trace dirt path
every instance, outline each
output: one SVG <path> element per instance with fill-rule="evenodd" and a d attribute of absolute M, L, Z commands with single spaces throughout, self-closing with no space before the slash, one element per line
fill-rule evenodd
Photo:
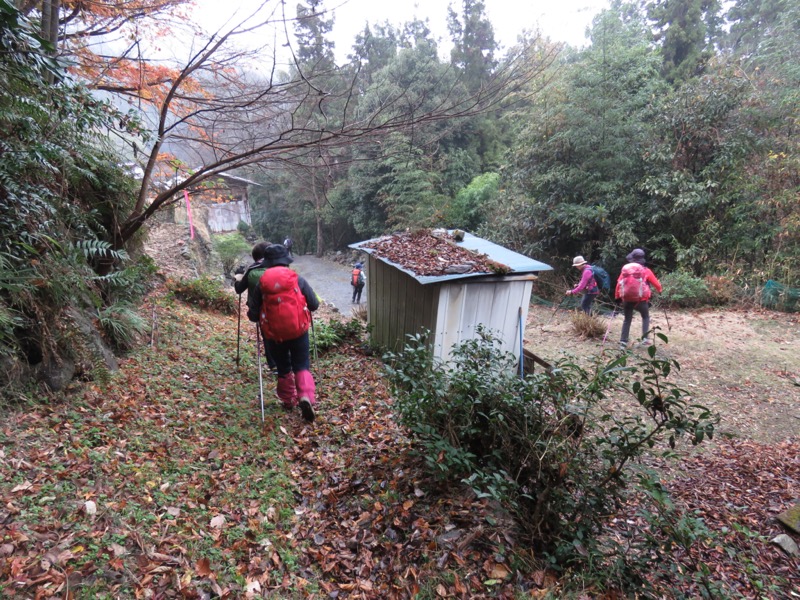
<path fill-rule="evenodd" d="M 720 413 L 721 417 L 718 433 L 723 436 L 773 443 L 800 435 L 800 316 L 768 311 L 723 310 L 679 311 L 658 309 L 651 312 L 652 324 L 669 337 L 669 344 L 658 344 L 658 355 L 675 359 L 682 366 L 675 381 L 694 395 L 694 399 Z M 623 319 L 618 315 L 611 322 L 607 341 L 580 339 L 571 327 L 571 311 L 559 311 L 554 314 L 551 308 L 531 305 L 526 334 L 526 346 L 545 359 L 553 360 L 566 353 L 585 361 L 600 353 L 615 354 Z M 632 335 L 641 326 L 637 314 L 632 325 Z"/>
<path fill-rule="evenodd" d="M 352 270 L 350 266 L 341 264 L 328 260 L 318 258 L 312 255 L 296 256 L 292 266 L 299 274 L 306 279 L 314 290 L 325 302 L 334 306 L 346 317 L 350 315 L 352 306 L 352 289 L 349 282 Z M 366 287 L 362 293 L 361 301 L 363 305 L 366 301 Z"/>

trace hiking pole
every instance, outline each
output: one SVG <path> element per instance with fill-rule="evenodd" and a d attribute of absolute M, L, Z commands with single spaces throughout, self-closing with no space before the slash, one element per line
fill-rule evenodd
<path fill-rule="evenodd" d="M 671 332 L 671 326 L 669 320 L 667 311 L 665 306 L 662 306 L 662 309 L 664 313 L 668 328 L 668 332 Z"/>
<path fill-rule="evenodd" d="M 236 364 L 238 368 L 240 361 L 240 336 L 241 314 L 241 294 L 239 294 L 238 312 L 237 323 L 237 345 Z"/>
<path fill-rule="evenodd" d="M 260 399 L 261 409 L 261 415 L 262 425 L 264 422 L 264 405 L 263 382 L 262 370 L 261 355 L 260 349 L 261 347 L 261 338 L 259 324 L 256 322 L 257 352 L 259 378 Z"/>
<path fill-rule="evenodd" d="M 317 341 L 314 322 L 313 315 L 312 315 L 310 320 L 311 320 L 312 335 L 314 340 L 314 358 L 315 364 L 317 361 Z"/>
<path fill-rule="evenodd" d="M 617 306 L 615 305 L 611 316 L 609 319 L 609 323 L 607 328 L 601 345 L 604 346 L 612 324 L 613 320 L 615 317 L 617 313 Z"/>
<path fill-rule="evenodd" d="M 561 307 L 564 302 L 566 299 L 566 297 L 561 299 L 561 301 L 556 307 L 553 311 L 550 318 L 541 328 L 542 330 L 549 325 L 552 321 L 555 315 Z"/>

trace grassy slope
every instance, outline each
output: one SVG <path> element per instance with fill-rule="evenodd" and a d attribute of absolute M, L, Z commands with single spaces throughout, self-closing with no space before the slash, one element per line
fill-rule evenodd
<path fill-rule="evenodd" d="M 404 435 L 391 421 L 386 388 L 378 362 L 349 349 L 320 358 L 314 369 L 320 400 L 319 419 L 311 426 L 280 408 L 270 381 L 265 379 L 265 424 L 261 424 L 256 365 L 250 327 L 243 327 L 241 370 L 236 370 L 236 319 L 155 298 L 158 321 L 157 345 L 140 349 L 127 359 L 107 387 L 90 385 L 62 404 L 34 405 L 7 414 L 0 430 L 0 494 L 8 503 L 0 512 L 0 593 L 5 597 L 57 596 L 69 592 L 76 598 L 158 597 L 179 592 L 189 598 L 216 594 L 239 598 L 246 591 L 278 598 L 325 596 L 333 592 L 375 598 L 405 597 L 420 592 L 433 594 L 440 581 L 473 597 L 513 593 L 501 581 L 511 570 L 503 565 L 500 529 L 484 521 L 485 504 L 471 499 L 433 495 L 415 468 Z M 449 543 L 468 538 L 469 543 L 450 550 Z M 447 532 L 451 541 L 436 543 L 437 537 Z M 482 549 L 471 554 L 470 543 Z"/>

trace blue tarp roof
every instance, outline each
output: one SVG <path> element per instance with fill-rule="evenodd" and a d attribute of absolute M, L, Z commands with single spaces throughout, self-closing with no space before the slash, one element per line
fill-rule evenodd
<path fill-rule="evenodd" d="M 466 249 L 486 255 L 489 259 L 509 267 L 511 272 L 507 275 L 518 275 L 552 270 L 551 266 L 518 253 L 499 245 L 465 232 L 463 242 L 452 242 Z M 421 276 L 383 257 L 374 257 L 408 274 L 422 284 L 426 284 L 468 278 L 491 276 L 498 276 L 494 273 L 478 272 L 429 276 L 425 275 Z M 370 254 L 374 253 L 374 249 L 362 247 L 363 245 L 386 238 L 375 238 L 349 245 L 350 248 L 360 250 Z"/>

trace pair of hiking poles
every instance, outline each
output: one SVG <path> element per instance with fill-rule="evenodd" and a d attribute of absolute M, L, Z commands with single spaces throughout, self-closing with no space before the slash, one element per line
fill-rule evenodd
<path fill-rule="evenodd" d="M 265 412 L 263 388 L 263 376 L 261 360 L 261 337 L 259 324 L 255 322 L 256 334 L 257 354 L 259 381 L 259 392 L 261 412 L 261 420 L 263 425 L 265 419 Z M 236 361 L 237 371 L 240 364 L 240 350 L 241 328 L 241 294 L 239 294 L 237 317 L 237 346 Z"/>
<path fill-rule="evenodd" d="M 255 322 L 257 351 L 257 359 L 259 378 L 259 391 L 262 425 L 265 420 L 265 413 L 263 383 L 263 371 L 261 357 L 261 350 L 262 344 L 260 326 Z M 240 348 L 241 326 L 241 293 L 239 296 L 239 307 L 237 319 L 237 344 L 236 365 L 238 370 L 240 362 Z M 311 327 L 314 340 L 314 361 L 317 362 L 317 343 L 313 316 L 311 316 Z M 265 353 L 266 351 L 266 342 L 264 342 Z"/>

